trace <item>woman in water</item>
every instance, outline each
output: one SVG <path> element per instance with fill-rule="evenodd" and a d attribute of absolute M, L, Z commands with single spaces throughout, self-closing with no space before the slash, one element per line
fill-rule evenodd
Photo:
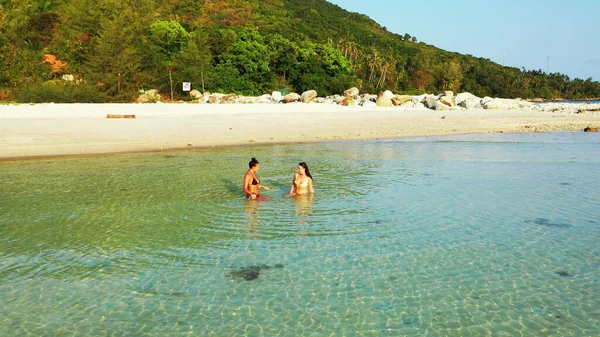
<path fill-rule="evenodd" d="M 311 195 L 314 195 L 313 180 L 308 167 L 305 162 L 301 162 L 298 166 L 297 172 L 294 173 L 292 183 L 288 196 L 307 195 L 310 190 Z"/>
<path fill-rule="evenodd" d="M 243 189 L 248 199 L 256 200 L 267 200 L 268 197 L 260 195 L 260 189 L 270 190 L 270 188 L 266 186 L 260 185 L 260 181 L 256 174 L 260 167 L 260 163 L 255 159 L 257 158 L 252 158 L 249 164 L 249 168 L 244 177 L 243 185 Z"/>

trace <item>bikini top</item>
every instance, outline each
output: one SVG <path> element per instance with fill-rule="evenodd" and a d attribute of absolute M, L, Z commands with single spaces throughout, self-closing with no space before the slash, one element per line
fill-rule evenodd
<path fill-rule="evenodd" d="M 303 187 L 308 186 L 308 182 L 309 180 L 308 178 L 304 179 L 304 182 L 300 183 L 299 177 L 298 179 L 297 177 L 294 182 L 295 184 L 300 186 Z"/>
<path fill-rule="evenodd" d="M 255 179 L 257 178 L 253 178 L 252 183 L 252 185 L 258 185 L 260 181 L 260 180 Z"/>

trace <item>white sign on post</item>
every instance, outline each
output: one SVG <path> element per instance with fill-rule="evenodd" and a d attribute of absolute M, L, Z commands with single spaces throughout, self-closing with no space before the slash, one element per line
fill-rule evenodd
<path fill-rule="evenodd" d="M 183 82 L 183 91 L 190 91 L 191 89 L 191 83 L 189 82 Z"/>

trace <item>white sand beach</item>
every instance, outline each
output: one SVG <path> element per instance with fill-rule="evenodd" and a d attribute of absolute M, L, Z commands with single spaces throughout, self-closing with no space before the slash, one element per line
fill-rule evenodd
<path fill-rule="evenodd" d="M 580 131 L 587 127 L 600 127 L 600 111 L 573 112 L 573 105 L 561 104 L 556 108 L 509 110 L 486 110 L 482 109 L 441 111 L 426 109 L 409 109 L 373 107 L 346 107 L 333 104 L 298 103 L 288 104 L 209 104 L 160 103 L 156 104 L 28 104 L 0 106 L 0 159 L 45 156 L 78 155 L 140 151 L 156 151 L 183 148 L 278 143 L 309 142 L 340 140 L 382 139 L 398 137 L 476 133 L 568 130 Z M 135 115 L 135 119 L 107 118 L 107 114 Z"/>

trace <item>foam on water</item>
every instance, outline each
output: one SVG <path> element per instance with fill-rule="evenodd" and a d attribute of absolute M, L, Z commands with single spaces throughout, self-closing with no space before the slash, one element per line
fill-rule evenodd
<path fill-rule="evenodd" d="M 350 142 L 235 148 L 11 162 L 0 163 L 0 336 L 77 335 L 196 336 L 356 336 L 418 335 L 429 336 L 600 336 L 600 137 L 596 134 L 572 133 L 471 135 L 368 142 Z M 251 156 L 261 160 L 260 182 L 271 187 L 269 202 L 245 201 L 241 189 L 242 177 Z M 313 174 L 317 193 L 313 198 L 284 198 L 299 161 L 307 161 Z"/>

